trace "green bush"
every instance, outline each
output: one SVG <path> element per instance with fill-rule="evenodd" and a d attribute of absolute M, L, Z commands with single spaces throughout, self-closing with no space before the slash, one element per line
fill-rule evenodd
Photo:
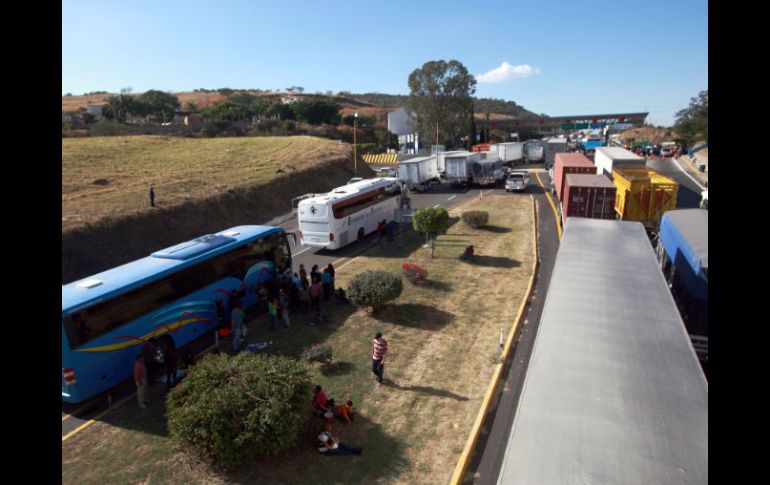
<path fill-rule="evenodd" d="M 252 354 L 245 352 L 232 357 L 224 354 L 207 356 L 190 370 L 190 374 L 167 395 L 167 411 L 168 427 L 172 441 L 209 463 L 228 469 L 259 457 L 276 455 L 291 448 L 309 417 L 309 404 L 312 398 L 312 386 L 307 365 L 290 357 Z"/>
<path fill-rule="evenodd" d="M 323 345 L 317 344 L 303 350 L 302 354 L 302 358 L 309 362 L 329 362 L 332 358 L 332 348 L 328 345 Z"/>
<path fill-rule="evenodd" d="M 388 302 L 397 298 L 401 293 L 403 289 L 403 284 L 401 278 L 385 271 L 378 270 L 370 271 L 372 270 L 355 275 L 351 281 L 346 291 L 348 299 L 355 305 L 376 311 Z"/>
<path fill-rule="evenodd" d="M 474 228 L 478 228 L 483 225 L 487 224 L 489 217 L 488 212 L 482 211 L 467 211 L 462 213 L 462 220 L 467 224 Z"/>

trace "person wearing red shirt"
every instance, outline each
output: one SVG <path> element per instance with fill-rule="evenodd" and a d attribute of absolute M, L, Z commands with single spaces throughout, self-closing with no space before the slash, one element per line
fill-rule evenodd
<path fill-rule="evenodd" d="M 313 398 L 313 406 L 315 411 L 319 416 L 324 417 L 324 414 L 329 410 L 327 405 L 328 401 L 327 397 L 323 391 L 321 386 L 316 386 Z"/>

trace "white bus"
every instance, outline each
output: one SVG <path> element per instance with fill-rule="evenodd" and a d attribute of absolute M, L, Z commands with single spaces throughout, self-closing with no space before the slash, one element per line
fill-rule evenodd
<path fill-rule="evenodd" d="M 355 182 L 335 189 L 325 194 L 316 194 L 299 202 L 298 207 L 298 223 L 302 245 L 330 249 L 337 249 L 357 240 L 361 240 L 376 229 L 377 224 L 384 219 L 389 221 L 393 219 L 395 209 L 400 207 L 400 186 L 397 179 L 389 177 L 379 177 Z"/>

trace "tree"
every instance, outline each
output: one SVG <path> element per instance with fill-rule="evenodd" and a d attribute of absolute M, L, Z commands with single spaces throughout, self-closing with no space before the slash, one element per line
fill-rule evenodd
<path fill-rule="evenodd" d="M 269 105 L 265 112 L 266 116 L 273 117 L 277 116 L 280 119 L 295 119 L 295 114 L 291 106 L 280 102 L 274 102 L 273 104 Z"/>
<path fill-rule="evenodd" d="M 295 358 L 273 355 L 258 355 L 245 352 L 232 357 L 224 354 L 207 356 L 191 368 L 189 375 L 170 391 L 166 399 L 168 427 L 172 441 L 188 448 L 191 452 L 207 461 L 228 468 L 264 456 L 274 456 L 290 449 L 295 443 L 310 414 L 308 404 L 311 400 L 312 386 L 307 365 Z"/>
<path fill-rule="evenodd" d="M 416 231 L 425 233 L 430 240 L 431 248 L 431 258 L 434 258 L 435 242 L 438 234 L 445 232 L 449 227 L 449 216 L 447 211 L 443 208 L 428 208 L 415 211 L 413 219 L 413 226 Z"/>
<path fill-rule="evenodd" d="M 340 123 L 340 106 L 330 99 L 322 97 L 315 97 L 295 102 L 291 106 L 292 110 L 298 120 L 306 122 L 312 125 L 317 125 L 325 123 L 335 125 Z"/>
<path fill-rule="evenodd" d="M 473 105 L 472 96 L 475 92 L 476 80 L 459 61 L 453 60 L 448 62 L 441 60 L 426 62 L 421 68 L 415 69 L 410 75 L 408 81 L 410 92 L 405 104 L 408 111 L 415 113 L 418 131 L 425 139 L 435 143 L 437 126 L 439 130 L 440 141 L 451 143 L 458 133 L 466 132 L 472 119 Z"/>
<path fill-rule="evenodd" d="M 689 107 L 677 112 L 674 128 L 685 138 L 690 142 L 701 140 L 708 140 L 708 90 L 699 92 L 698 97 L 691 98 Z"/>
<path fill-rule="evenodd" d="M 196 112 L 198 111 L 198 107 L 196 103 L 192 101 L 190 101 L 186 103 L 186 109 L 191 112 Z"/>
<path fill-rule="evenodd" d="M 139 96 L 139 101 L 145 105 L 145 115 L 153 115 L 159 118 L 164 122 L 168 121 L 172 119 L 176 110 L 180 107 L 180 103 L 177 97 L 171 94 L 157 90 L 150 90 Z"/>
<path fill-rule="evenodd" d="M 126 94 L 122 94 L 118 96 L 113 95 L 107 98 L 106 102 L 110 106 L 109 110 L 112 114 L 114 119 L 121 122 L 125 121 L 127 114 L 138 115 L 143 115 L 146 110 L 144 105 L 134 97 Z"/>
<path fill-rule="evenodd" d="M 128 94 L 132 92 L 133 90 L 133 88 L 129 86 L 121 89 L 121 94 Z"/>
<path fill-rule="evenodd" d="M 400 147 L 398 136 L 393 133 L 389 131 L 383 132 L 378 141 L 378 148 L 381 150 L 396 149 L 397 151 Z"/>

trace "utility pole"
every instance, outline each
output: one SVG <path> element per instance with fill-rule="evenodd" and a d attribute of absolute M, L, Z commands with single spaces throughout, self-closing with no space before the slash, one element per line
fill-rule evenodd
<path fill-rule="evenodd" d="M 357 172 L 357 159 L 356 138 L 356 122 L 358 114 L 356 111 L 354 114 L 354 123 L 353 127 L 354 129 L 353 133 L 354 143 L 354 171 L 356 176 L 358 175 Z"/>

